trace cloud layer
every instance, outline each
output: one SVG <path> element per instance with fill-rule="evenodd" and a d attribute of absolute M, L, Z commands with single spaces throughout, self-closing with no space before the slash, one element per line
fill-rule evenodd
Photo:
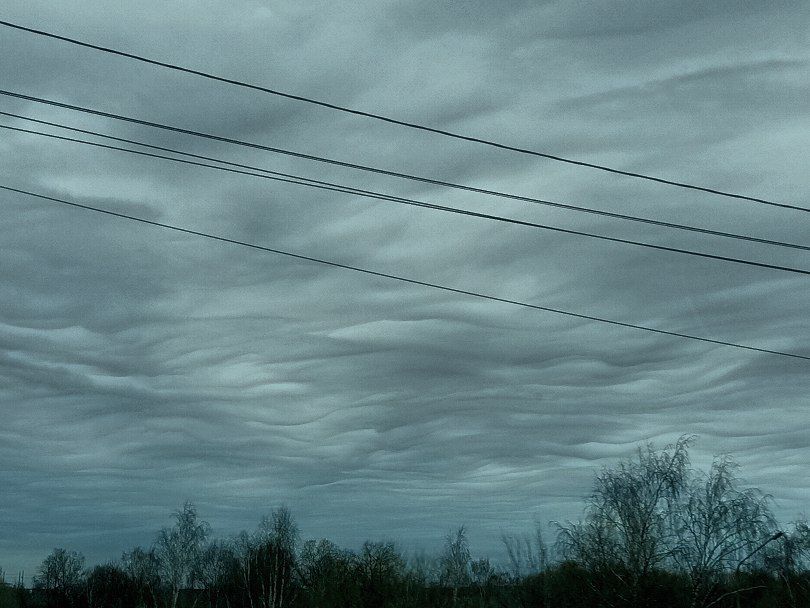
<path fill-rule="evenodd" d="M 576 518 L 594 469 L 631 453 L 639 441 L 666 442 L 688 432 L 701 436 L 692 456 L 701 465 L 721 451 L 735 454 L 747 479 L 775 497 L 778 515 L 789 520 L 807 507 L 807 367 L 803 362 L 592 323 L 367 276 L 131 223 L 3 191 L 0 246 L 0 567 L 32 571 L 51 547 L 65 545 L 99 562 L 150 539 L 184 499 L 192 499 L 220 535 L 248 528 L 281 502 L 290 506 L 305 533 L 352 546 L 367 538 L 395 538 L 406 547 L 435 547 L 451 527 L 467 523 L 476 552 L 496 555 L 499 531 L 528 528 L 533 520 Z M 807 8 L 804 2 L 608 2 L 595 9 L 575 2 L 437 3 L 413 2 L 333 2 L 141 3 L 133 8 L 90 2 L 69 9 L 38 1 L 5 8 L 3 19 L 328 101 L 562 155 L 806 206 L 809 75 Z M 293 252 L 570 311 L 773 349 L 807 354 L 807 278 L 302 188 L 3 131 L 0 148 L 4 184 Z M 178 74 L 3 29 L 0 74 L 10 90 L 313 154 L 512 193 L 804 244 L 808 233 L 805 214 L 669 188 L 433 136 Z M 666 245 L 810 269 L 806 252 L 711 238 L 460 192 L 231 146 L 2 98 L 0 109 L 227 159 L 443 204 Z M 2 124 L 31 127 L 3 117 Z"/>

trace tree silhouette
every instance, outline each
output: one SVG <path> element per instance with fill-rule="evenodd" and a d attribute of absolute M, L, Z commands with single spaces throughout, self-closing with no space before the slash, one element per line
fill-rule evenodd
<path fill-rule="evenodd" d="M 459 589 L 467 587 L 471 584 L 471 556 L 465 528 L 461 526 L 455 532 L 446 536 L 442 555 L 440 559 L 440 583 L 452 589 L 452 600 L 454 607 L 458 600 Z"/>
<path fill-rule="evenodd" d="M 34 578 L 34 587 L 45 594 L 48 604 L 54 608 L 66 608 L 76 605 L 83 581 L 84 556 L 74 551 L 68 551 L 62 548 L 55 548 L 51 554 L 43 560 L 38 573 Z"/>
<path fill-rule="evenodd" d="M 176 608 L 180 590 L 194 588 L 198 581 L 197 567 L 201 560 L 203 548 L 210 529 L 206 522 L 198 522 L 196 506 L 186 500 L 181 510 L 175 513 L 176 521 L 174 527 L 161 529 L 155 543 L 154 554 L 160 579 L 168 595 L 166 603 L 168 608 Z"/>

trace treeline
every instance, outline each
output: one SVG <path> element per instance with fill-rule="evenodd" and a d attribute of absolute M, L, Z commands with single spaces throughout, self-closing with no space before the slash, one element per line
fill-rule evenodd
<path fill-rule="evenodd" d="M 212 540 L 209 525 L 200 519 L 193 504 L 187 503 L 175 514 L 175 524 L 159 531 L 151 547 L 131 549 L 115 562 L 86 569 L 82 554 L 57 548 L 42 563 L 30 590 L 21 583 L 0 582 L 0 608 L 369 608 L 446 607 L 450 608 L 531 607 L 541 608 L 618 607 L 739 608 L 810 607 L 810 528 L 802 521 L 781 529 L 771 514 L 769 498 L 754 488 L 740 488 L 731 459 L 717 458 L 708 472 L 691 468 L 688 455 L 689 437 L 663 449 L 641 448 L 635 457 L 598 472 L 581 521 L 556 524 L 556 542 L 548 548 L 538 529 L 532 537 L 502 536 L 509 566 L 496 568 L 488 559 L 473 559 L 464 527 L 446 536 L 442 553 L 433 559 L 422 555 L 405 557 L 392 542 L 366 542 L 359 551 L 347 551 L 324 539 L 302 542 L 291 512 L 283 506 L 262 521 L 254 532 L 227 539 Z"/>

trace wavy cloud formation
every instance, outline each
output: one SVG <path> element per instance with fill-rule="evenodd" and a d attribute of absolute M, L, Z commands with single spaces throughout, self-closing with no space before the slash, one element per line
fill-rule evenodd
<path fill-rule="evenodd" d="M 221 535 L 235 533 L 283 502 L 290 506 L 306 536 L 324 536 L 353 547 L 366 538 L 395 537 L 406 548 L 436 548 L 450 527 L 467 523 L 475 551 L 497 557 L 499 531 L 526 528 L 535 520 L 576 518 L 595 469 L 630 454 L 640 441 L 668 442 L 687 432 L 701 436 L 692 455 L 699 466 L 721 451 L 736 455 L 748 480 L 774 495 L 779 516 L 790 520 L 808 501 L 806 421 L 810 376 L 803 362 L 670 338 L 430 290 L 146 227 L 3 191 L 0 233 L 0 566 L 32 572 L 52 547 L 65 545 L 101 562 L 151 538 L 187 497 Z M 572 2 L 451 3 L 403 2 L 245 2 L 111 6 L 92 1 L 70 9 L 35 0 L 4 9 L 5 19 L 333 102 L 585 160 L 806 205 L 810 46 L 804 2 L 613 2 L 594 7 Z M 9 185 L 281 249 L 581 313 L 807 355 L 807 279 L 794 275 L 702 260 L 210 171 L 4 131 L 0 143 L 3 180 Z M 809 224 L 803 214 L 668 188 L 445 139 L 193 78 L 4 29 L 0 65 L 3 88 L 290 149 L 508 192 L 806 244 Z M 616 236 L 808 268 L 807 252 L 715 239 L 507 201 L 243 149 L 2 98 L 0 109 L 210 155 L 434 202 Z"/>

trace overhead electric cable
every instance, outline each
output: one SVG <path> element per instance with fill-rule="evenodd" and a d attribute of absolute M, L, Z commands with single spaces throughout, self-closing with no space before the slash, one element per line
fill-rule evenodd
<path fill-rule="evenodd" d="M 286 251 L 170 224 L 147 219 L 90 205 L 87 205 L 0 184 L 0 189 L 25 195 L 71 207 L 82 209 L 183 233 L 275 254 L 353 271 L 369 275 L 478 298 L 606 324 L 698 341 L 711 344 L 810 361 L 810 356 L 746 345 L 635 324 L 538 305 L 470 290 L 462 289 L 364 268 L 321 258 Z"/>
<path fill-rule="evenodd" d="M 190 68 L 95 44 L 2 20 L 0 25 L 114 55 L 227 84 L 249 89 L 342 112 L 422 131 L 518 153 L 607 172 L 624 176 L 707 193 L 720 196 L 775 206 L 785 206 L 767 199 L 750 196 L 635 172 L 618 169 L 607 166 L 573 159 L 557 155 L 500 143 L 492 140 L 466 135 L 413 122 L 397 119 L 380 114 L 369 112 L 282 91 Z"/>
<path fill-rule="evenodd" d="M 352 194 L 409 205 L 507 223 L 624 244 L 727 262 L 806 275 L 810 275 L 810 271 L 793 267 L 771 264 L 727 256 L 719 255 L 625 239 L 510 218 L 428 203 L 362 191 L 334 184 L 327 185 L 323 182 L 302 181 L 260 173 L 256 173 L 204 163 L 94 142 L 0 124 L 1 129 L 31 134 L 105 149 L 125 152 L 137 155 L 244 175 L 307 186 L 315 188 Z"/>
<path fill-rule="evenodd" d="M 251 142 L 136 118 L 72 104 L 4 90 L 0 90 L 0 95 L 16 98 L 97 116 L 174 132 L 197 137 L 304 159 L 403 179 L 503 198 L 528 202 L 537 202 L 539 199 L 465 185 L 353 163 Z M 760 201 L 765 204 L 777 207 L 810 213 L 810 208 L 806 208 L 782 203 Z"/>
<path fill-rule="evenodd" d="M 405 202 L 423 206 L 429 203 L 334 183 L 270 170 L 250 165 L 228 161 L 208 156 L 191 153 L 171 148 L 149 144 L 136 140 L 108 135 L 100 132 L 34 118 L 0 110 L 0 115 L 114 141 L 131 144 L 192 158 L 214 162 L 243 169 L 340 188 L 365 196 L 396 202 Z M 541 199 L 532 199 L 527 202 L 617 219 L 716 236 L 776 246 L 810 251 L 810 246 L 720 231 L 694 226 L 674 223 L 562 203 Z M 35 134 L 48 135 L 37 131 L 27 131 Z"/>

